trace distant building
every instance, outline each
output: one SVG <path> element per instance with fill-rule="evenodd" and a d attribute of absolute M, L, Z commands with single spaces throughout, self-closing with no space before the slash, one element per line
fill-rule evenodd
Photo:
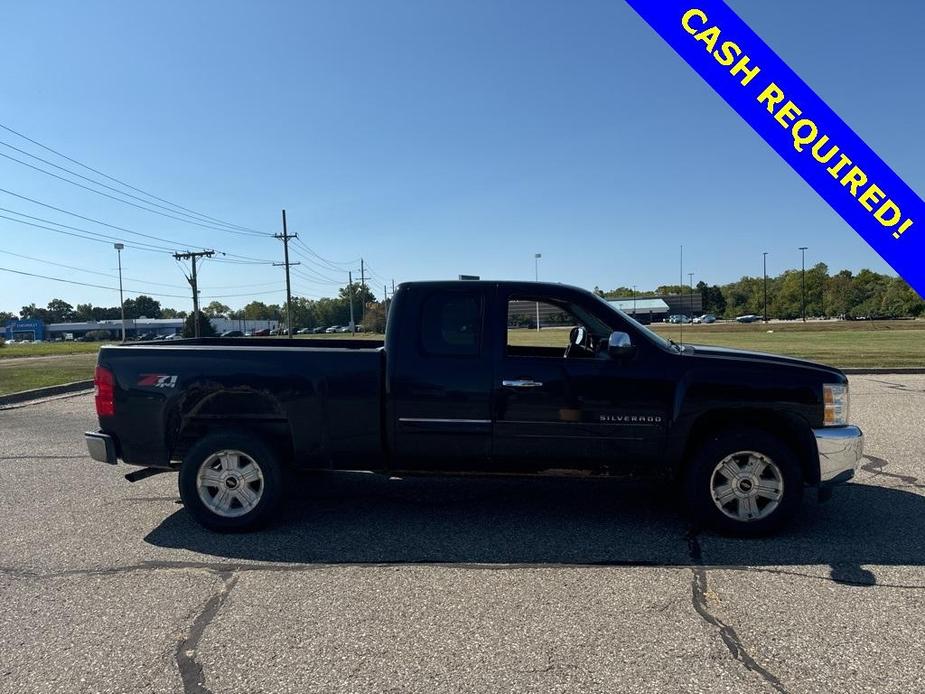
<path fill-rule="evenodd" d="M 7 322 L 5 329 L 5 340 L 44 340 L 46 335 L 45 324 L 40 320 L 11 320 Z"/>
<path fill-rule="evenodd" d="M 610 304 L 644 324 L 664 321 L 670 313 L 670 306 L 662 298 L 645 298 L 638 297 L 607 300 Z"/>
<path fill-rule="evenodd" d="M 108 332 L 111 338 L 121 338 L 122 326 L 121 318 L 109 320 L 70 322 L 49 324 L 46 331 L 47 339 L 51 340 L 60 339 L 73 339 L 79 337 L 83 337 L 92 332 Z M 174 334 L 182 331 L 185 319 L 159 319 L 139 318 L 137 319 L 126 319 L 126 336 L 130 338 L 145 335 L 153 336 Z"/>
<path fill-rule="evenodd" d="M 703 311 L 702 296 L 698 291 L 691 294 L 673 294 L 653 296 L 636 296 L 635 301 L 636 311 L 635 318 L 643 323 L 660 322 L 665 320 L 668 316 L 681 314 L 693 317 L 702 315 Z M 608 300 L 612 304 L 629 315 L 633 315 L 634 297 L 622 297 L 621 298 Z"/>

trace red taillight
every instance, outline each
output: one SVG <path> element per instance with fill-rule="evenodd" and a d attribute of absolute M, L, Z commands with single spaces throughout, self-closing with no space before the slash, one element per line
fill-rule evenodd
<path fill-rule="evenodd" d="M 115 413 L 114 400 L 114 378 L 112 372 L 103 367 L 97 366 L 95 370 L 94 378 L 95 390 L 95 403 L 98 416 L 113 416 Z"/>

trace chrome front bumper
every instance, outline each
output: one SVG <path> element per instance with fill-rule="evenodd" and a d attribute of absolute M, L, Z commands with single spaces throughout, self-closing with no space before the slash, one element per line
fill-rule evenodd
<path fill-rule="evenodd" d="M 813 430 L 818 449 L 820 470 L 820 483 L 824 485 L 835 484 L 847 481 L 853 478 L 863 456 L 864 438 L 862 431 L 856 426 L 846 426 L 820 429 Z"/>

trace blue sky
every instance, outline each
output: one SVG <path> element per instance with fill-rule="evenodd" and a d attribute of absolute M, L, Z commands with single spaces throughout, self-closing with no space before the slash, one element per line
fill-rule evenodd
<path fill-rule="evenodd" d="M 656 285 L 678 281 L 678 245 L 685 243 L 685 271 L 714 284 L 761 272 L 761 252 L 768 251 L 769 273 L 799 265 L 799 246 L 808 245 L 807 264 L 823 260 L 833 269 L 890 269 L 622 0 L 574 3 L 489 1 L 173 2 L 8 3 L 0 26 L 2 102 L 0 123 L 162 198 L 240 225 L 276 233 L 282 207 L 305 244 L 334 264 L 303 264 L 293 286 L 299 295 L 330 295 L 362 255 L 374 271 L 373 288 L 380 295 L 383 281 L 455 277 L 459 272 L 494 278 L 533 278 L 533 252 L 541 252 L 540 278 L 585 286 Z M 730 0 L 730 4 L 915 191 L 925 190 L 923 67 L 925 2 L 849 0 Z M 179 250 L 209 248 L 261 259 L 282 260 L 279 240 L 202 229 L 124 206 L 0 158 L 0 187 L 101 221 L 184 244 Z M 116 256 L 111 246 L 0 221 L 0 267 L 115 287 Z M 201 292 L 237 307 L 252 298 L 279 303 L 284 297 L 281 267 L 207 262 L 201 273 Z M 165 294 L 162 304 L 187 308 L 185 279 L 170 256 L 127 249 L 122 256 L 127 289 Z M 73 286 L 0 272 L 0 311 L 61 297 L 75 304 L 118 305 L 112 290 Z M 132 236 L 69 217 L 0 192 L 0 207 L 132 240 Z M 2 130 L 0 140 L 47 158 L 51 155 Z M 99 276 L 16 257 L 9 252 L 91 270 Z M 24 158 L 1 145 L 0 153 Z"/>

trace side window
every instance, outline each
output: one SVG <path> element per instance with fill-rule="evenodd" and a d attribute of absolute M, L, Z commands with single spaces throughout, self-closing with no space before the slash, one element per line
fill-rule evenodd
<path fill-rule="evenodd" d="M 570 329 L 583 324 L 568 308 L 545 302 L 513 297 L 508 301 L 507 338 L 508 353 L 521 351 L 509 348 L 552 347 L 563 350 L 568 346 Z"/>
<path fill-rule="evenodd" d="M 427 297 L 423 302 L 420 334 L 424 353 L 435 356 L 476 356 L 480 353 L 483 308 L 481 296 L 451 292 L 437 292 Z"/>

